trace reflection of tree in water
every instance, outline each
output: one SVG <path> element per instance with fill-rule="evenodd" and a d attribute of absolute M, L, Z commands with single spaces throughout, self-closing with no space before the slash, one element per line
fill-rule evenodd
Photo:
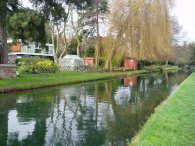
<path fill-rule="evenodd" d="M 0 113 L 0 145 L 5 146 L 6 146 L 7 139 L 8 127 L 8 123 L 7 125 L 8 118 L 7 113 L 2 113 L 4 114 Z"/>
<path fill-rule="evenodd" d="M 49 123 L 48 127 L 49 131 L 54 131 L 49 133 L 51 133 L 51 135 L 46 135 L 47 139 L 53 138 L 45 145 L 59 144 L 62 145 L 84 145 L 88 144 L 95 145 L 99 145 L 104 143 L 105 142 L 100 140 L 103 139 L 104 135 L 102 132 L 101 127 L 99 127 L 98 122 L 98 100 L 97 100 L 91 96 L 86 92 L 88 90 L 88 86 L 79 87 L 80 90 L 77 89 L 79 88 L 74 86 L 61 91 L 60 95 L 61 97 L 55 104 L 55 106 L 52 113 L 53 113 L 50 120 L 49 118 Z M 96 88 L 96 85 L 92 87 Z M 75 92 L 70 92 L 73 91 Z"/>
<path fill-rule="evenodd" d="M 138 77 L 138 84 L 135 86 L 129 86 L 130 94 L 130 100 L 127 100 L 127 103 L 120 105 L 117 103 L 113 95 L 110 96 L 112 100 L 112 108 L 114 112 L 114 121 L 112 117 L 112 119 L 108 119 L 109 127 L 108 133 L 107 135 L 108 139 L 117 145 L 126 145 L 126 139 L 131 139 L 140 128 L 147 119 L 148 116 L 153 112 L 154 108 L 170 94 L 171 87 L 173 87 L 178 82 L 180 83 L 186 77 L 185 74 L 180 77 L 176 77 L 179 79 L 178 80 L 174 80 L 175 76 L 171 76 L 168 78 L 163 78 L 164 74 L 161 75 L 157 74 L 159 75 L 146 76 Z M 129 98 L 124 96 L 122 97 L 119 98 Z M 166 85 L 168 84 L 169 86 Z"/>
<path fill-rule="evenodd" d="M 17 139 L 20 133 L 19 132 L 25 131 L 23 130 L 28 131 L 28 129 L 16 129 L 17 127 L 13 128 L 16 130 L 14 133 L 13 129 L 11 133 L 9 131 L 5 132 L 5 130 L 1 131 L 4 135 L 7 135 L 9 139 L 5 140 L 4 139 L 4 143 L 8 143 L 10 145 L 15 145 L 13 146 L 22 145 L 40 145 L 44 144 L 44 139 L 46 131 L 46 125 L 45 120 L 48 116 L 48 114 L 50 110 L 51 104 L 51 99 L 56 95 L 56 89 L 48 90 L 51 92 L 46 92 L 41 90 L 37 90 L 37 92 L 26 92 L 22 93 L 10 94 L 7 96 L 7 100 L 12 100 L 13 102 L 12 103 L 14 104 L 7 105 L 5 109 L 3 110 L 7 109 L 7 106 L 9 106 L 9 111 L 6 112 L 10 113 L 14 111 L 17 113 L 16 117 L 13 117 L 13 114 L 11 118 L 17 118 L 13 121 L 9 121 L 12 123 L 21 125 L 20 128 L 24 127 L 22 125 L 31 124 L 29 123 L 35 122 L 35 126 L 32 135 L 26 135 L 26 137 L 21 140 Z M 1 122 L 5 122 L 4 121 L 8 124 L 8 119 L 7 120 L 3 118 Z M 6 117 L 9 118 L 7 113 Z M 5 129 L 8 130 L 8 127 Z M 2 126 L 1 124 L 0 127 Z"/>

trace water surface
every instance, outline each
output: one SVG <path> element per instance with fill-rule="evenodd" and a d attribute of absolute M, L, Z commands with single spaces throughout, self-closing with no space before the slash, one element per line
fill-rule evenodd
<path fill-rule="evenodd" d="M 153 74 L 149 76 L 133 76 L 123 79 L 117 79 L 102 81 L 49 88 L 30 91 L 17 92 L 8 94 L 0 94 L 0 146 L 83 146 L 125 146 L 140 129 L 140 128 L 146 121 L 148 116 L 150 116 L 156 106 L 169 96 L 176 88 L 188 75 L 180 71 L 179 73 L 159 74 Z"/>

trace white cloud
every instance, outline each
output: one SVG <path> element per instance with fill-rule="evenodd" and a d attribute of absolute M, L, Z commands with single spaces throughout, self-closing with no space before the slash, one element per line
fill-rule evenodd
<path fill-rule="evenodd" d="M 22 6 L 24 7 L 28 7 L 32 8 L 32 4 L 28 1 L 30 0 L 21 0 Z"/>

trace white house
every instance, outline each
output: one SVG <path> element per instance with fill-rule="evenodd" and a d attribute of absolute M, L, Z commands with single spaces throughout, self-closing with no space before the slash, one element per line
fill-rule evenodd
<path fill-rule="evenodd" d="M 29 57 L 36 56 L 42 58 L 53 58 L 54 54 L 54 52 L 53 45 L 48 43 L 46 44 L 44 48 L 42 48 L 40 43 L 31 42 L 29 43 L 23 44 L 19 42 L 20 43 L 17 43 L 11 46 L 11 53 L 10 51 L 9 55 L 17 55 L 17 58 L 25 57 Z"/>

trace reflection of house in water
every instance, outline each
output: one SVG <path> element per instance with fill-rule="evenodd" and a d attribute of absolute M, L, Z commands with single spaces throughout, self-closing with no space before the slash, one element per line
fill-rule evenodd
<path fill-rule="evenodd" d="M 128 77 L 124 78 L 124 86 L 133 86 L 137 85 L 137 76 L 130 76 L 132 77 Z"/>
<path fill-rule="evenodd" d="M 63 87 L 60 91 L 60 97 L 78 97 L 82 95 L 86 95 L 85 94 L 86 91 L 84 90 L 86 90 L 85 87 L 83 87 L 79 86 L 78 88 L 75 86 L 70 87 L 72 86 L 64 88 Z"/>
<path fill-rule="evenodd" d="M 33 102 L 33 97 L 21 96 L 19 96 L 16 102 L 16 103 L 20 104 L 21 103 L 28 103 Z"/>

